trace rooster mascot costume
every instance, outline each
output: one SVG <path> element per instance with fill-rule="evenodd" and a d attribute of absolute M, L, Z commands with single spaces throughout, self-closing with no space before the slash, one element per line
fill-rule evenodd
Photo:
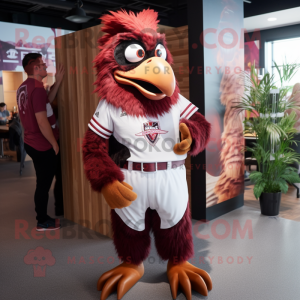
<path fill-rule="evenodd" d="M 97 72 L 96 91 L 101 98 L 98 106 L 91 120 L 83 142 L 83 156 L 85 173 L 93 189 L 102 193 L 111 209 L 111 217 L 113 232 L 113 241 L 118 255 L 123 263 L 102 275 L 98 281 L 97 287 L 101 292 L 101 300 L 106 299 L 115 289 L 119 300 L 143 276 L 144 272 L 143 260 L 147 259 L 150 249 L 150 230 L 154 235 L 157 252 L 163 260 L 168 260 L 167 273 L 173 298 L 176 298 L 179 284 L 187 298 L 191 299 L 191 288 L 206 296 L 212 288 L 211 278 L 206 272 L 190 264 L 187 260 L 193 256 L 193 248 L 191 219 L 188 202 L 188 192 L 184 162 L 187 154 L 196 155 L 205 148 L 210 132 L 210 125 L 198 111 L 197 107 L 181 95 L 171 66 L 172 58 L 166 44 L 165 35 L 157 33 L 158 14 L 152 10 L 148 9 L 136 14 L 124 11 L 113 12 L 102 17 L 102 31 L 106 33 L 99 41 L 101 50 L 94 61 Z"/>

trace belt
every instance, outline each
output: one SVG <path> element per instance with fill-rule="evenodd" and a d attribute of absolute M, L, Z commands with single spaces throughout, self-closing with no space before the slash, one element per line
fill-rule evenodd
<path fill-rule="evenodd" d="M 181 161 L 163 162 L 148 163 L 138 162 L 130 162 L 126 161 L 126 162 L 123 166 L 124 169 L 132 170 L 136 171 L 147 172 L 155 172 L 159 170 L 166 170 L 176 168 L 182 166 L 185 162 L 185 160 L 179 160 Z"/>

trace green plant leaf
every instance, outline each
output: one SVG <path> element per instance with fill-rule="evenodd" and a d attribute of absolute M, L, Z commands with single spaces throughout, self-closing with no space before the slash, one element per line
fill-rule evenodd
<path fill-rule="evenodd" d="M 253 173 L 252 171 L 249 177 L 250 179 L 253 183 L 260 182 L 258 181 L 262 180 L 262 173 L 257 171 L 253 171 Z"/>
<path fill-rule="evenodd" d="M 286 181 L 280 178 L 275 182 L 279 185 L 281 191 L 284 193 L 287 193 L 288 189 L 288 185 Z"/>
<path fill-rule="evenodd" d="M 300 183 L 300 179 L 299 175 L 295 172 L 294 174 L 294 172 L 289 174 L 284 174 L 280 176 L 283 179 L 290 183 Z"/>
<path fill-rule="evenodd" d="M 297 154 L 292 148 L 293 144 L 297 144 L 293 137 L 296 133 L 295 125 L 297 121 L 297 116 L 295 112 L 287 114 L 286 109 L 300 110 L 300 107 L 296 101 L 297 95 L 293 94 L 287 102 L 287 95 L 291 88 L 287 83 L 297 72 L 300 65 L 293 63 L 286 63 L 279 65 L 274 61 L 274 65 L 280 77 L 280 84 L 275 83 L 275 74 L 271 75 L 267 72 L 259 82 L 258 78 L 254 65 L 251 66 L 250 72 L 244 72 L 240 74 L 241 79 L 244 79 L 245 87 L 245 92 L 243 97 L 234 102 L 233 108 L 239 113 L 245 110 L 257 114 L 257 117 L 248 119 L 244 121 L 244 133 L 250 133 L 255 134 L 256 138 L 251 148 L 246 148 L 256 160 L 258 165 L 258 172 L 252 172 L 250 178 L 254 184 L 254 195 L 258 199 L 262 192 L 269 192 L 274 193 L 279 191 L 286 192 L 288 188 L 287 182 L 300 182 L 296 170 L 290 166 L 295 163 L 300 163 L 300 154 Z M 279 99 L 276 98 L 275 105 L 273 100 L 271 101 L 270 93 L 274 86 L 278 86 L 279 92 Z M 277 113 L 284 112 L 284 117 L 271 117 L 271 113 Z"/>
<path fill-rule="evenodd" d="M 256 199 L 258 199 L 263 191 L 266 185 L 265 181 L 260 181 L 256 184 L 255 185 L 253 189 L 253 192 Z"/>
<path fill-rule="evenodd" d="M 294 167 L 289 167 L 289 166 L 285 168 L 285 170 L 284 174 L 291 174 L 289 173 L 293 172 L 297 173 L 299 171 Z"/>

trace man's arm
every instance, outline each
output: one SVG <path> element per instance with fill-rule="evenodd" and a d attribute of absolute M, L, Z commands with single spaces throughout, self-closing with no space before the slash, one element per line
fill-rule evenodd
<path fill-rule="evenodd" d="M 50 89 L 48 96 L 49 102 L 52 103 L 55 98 L 61 83 L 64 75 L 64 67 L 61 65 L 60 65 L 57 70 L 57 72 L 55 76 L 56 80 L 56 81 Z"/>
<path fill-rule="evenodd" d="M 56 96 L 58 90 L 61 83 L 62 82 L 58 82 L 56 81 L 51 88 L 48 95 L 49 102 L 52 103 Z"/>
<path fill-rule="evenodd" d="M 59 147 L 53 133 L 52 129 L 48 120 L 46 111 L 42 111 L 35 113 L 38 125 L 43 135 L 49 142 L 52 146 L 56 154 L 57 155 L 59 151 Z"/>
<path fill-rule="evenodd" d="M 11 116 L 10 112 L 6 110 L 6 112 L 7 120 L 11 120 Z"/>

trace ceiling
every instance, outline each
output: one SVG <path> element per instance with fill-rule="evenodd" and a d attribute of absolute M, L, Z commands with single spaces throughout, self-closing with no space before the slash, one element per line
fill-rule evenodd
<path fill-rule="evenodd" d="M 110 9 L 114 11 L 122 8 L 136 12 L 146 8 L 150 7 L 157 11 L 162 22 L 162 23 L 166 23 L 169 18 L 174 12 L 186 9 L 186 0 L 167 0 L 163 1 L 159 0 L 148 0 L 144 1 L 126 0 L 83 0 L 83 8 L 88 16 L 94 17 L 93 18 L 92 22 L 100 23 L 99 18 L 103 13 L 107 13 Z M 13 0 L 15 1 L 7 0 L 0 0 L 0 12 L 11 13 L 22 19 L 21 13 L 22 14 L 29 14 L 50 16 L 52 17 L 61 18 L 70 10 L 74 7 L 76 0 Z M 29 17 L 29 23 L 32 21 Z M 18 23 L 18 20 L 12 22 Z"/>
<path fill-rule="evenodd" d="M 284 10 L 292 8 L 299 7 L 300 5 L 300 1 L 298 0 L 277 0 L 279 1 L 273 0 L 249 0 L 252 2 L 250 3 L 244 3 L 244 17 L 246 18 L 250 17 L 264 14 L 272 12 Z"/>
<path fill-rule="evenodd" d="M 68 11 L 74 7 L 75 0 L 0 0 L 0 21 L 49 27 L 61 27 L 65 29 L 76 30 L 96 25 L 100 23 L 99 18 L 102 14 L 110 10 L 114 11 L 122 8 L 136 12 L 148 7 L 152 8 L 158 12 L 161 24 L 177 27 L 182 26 L 187 24 L 187 0 L 147 0 L 143 1 L 129 0 L 83 0 L 83 8 L 89 16 L 94 18 L 87 23 L 81 24 L 72 23 L 62 18 Z M 299 0 L 286 0 L 282 1 L 266 0 L 251 0 L 251 3 L 244 3 L 244 14 L 246 23 L 249 28 L 259 20 L 263 21 L 265 17 L 264 14 L 270 13 L 275 11 L 286 10 L 299 6 Z M 290 22 L 290 16 L 278 19 L 278 26 L 282 26 L 285 18 Z M 250 19 L 260 15 L 262 19 Z M 259 26 L 266 26 L 262 23 L 259 23 Z M 231 0 L 222 0 L 226 2 Z"/>
<path fill-rule="evenodd" d="M 259 15 L 246 18 L 244 18 L 244 26 L 247 31 L 253 31 L 256 29 L 264 30 L 273 28 L 286 26 L 290 25 L 299 24 L 300 22 L 300 7 L 295 7 L 297 8 L 293 8 L 274 12 Z M 274 21 L 268 21 L 269 18 L 276 18 L 276 20 Z M 299 4 L 300 6 L 300 2 L 299 0 Z"/>
<path fill-rule="evenodd" d="M 83 7 L 87 14 L 96 18 L 104 12 L 110 10 L 116 10 L 122 8 L 129 9 L 135 11 L 140 11 L 141 9 L 150 7 L 154 9 L 164 16 L 169 12 L 175 9 L 180 9 L 184 6 L 186 6 L 186 0 L 179 0 L 175 1 L 169 0 L 163 2 L 159 0 L 138 1 L 132 0 L 83 0 Z M 77 0 L 18 0 L 14 1 L 8 0 L 0 0 L 0 8 L 12 11 L 12 10 L 24 12 L 33 12 L 48 15 L 61 16 L 73 7 L 76 1 Z"/>

